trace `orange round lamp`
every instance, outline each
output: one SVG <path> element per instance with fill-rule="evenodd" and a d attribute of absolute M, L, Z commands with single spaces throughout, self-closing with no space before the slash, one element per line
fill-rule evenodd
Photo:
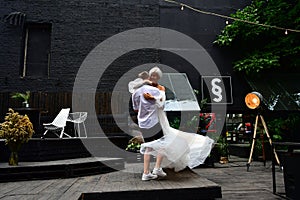
<path fill-rule="evenodd" d="M 260 93 L 256 92 L 250 92 L 252 93 L 248 93 L 245 98 L 245 102 L 247 107 L 251 109 L 255 109 L 259 107 L 261 103 L 262 99 L 262 95 Z"/>

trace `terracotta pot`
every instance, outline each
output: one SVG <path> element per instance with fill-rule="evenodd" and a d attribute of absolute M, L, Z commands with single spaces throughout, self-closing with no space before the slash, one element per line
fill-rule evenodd
<path fill-rule="evenodd" d="M 228 162 L 228 157 L 222 157 L 221 155 L 219 163 L 224 164 L 228 163 L 229 161 Z"/>

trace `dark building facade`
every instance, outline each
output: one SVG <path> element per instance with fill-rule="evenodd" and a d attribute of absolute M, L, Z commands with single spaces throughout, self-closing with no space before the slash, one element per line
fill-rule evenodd
<path fill-rule="evenodd" d="M 1 91 L 4 92 L 31 90 L 29 91 L 72 91 L 75 76 L 81 64 L 88 53 L 97 45 L 109 37 L 126 30 L 140 27 L 151 26 L 159 26 L 159 6 L 158 1 L 100 1 L 96 0 L 92 1 L 77 1 L 68 0 L 64 1 L 1 1 L 1 18 L 3 19 L 9 14 L 17 11 L 26 14 L 25 25 L 15 26 L 8 23 L 1 23 L 1 64 L 1 71 L 6 73 L 1 73 Z M 48 37 L 41 34 L 48 31 L 49 41 L 42 40 L 44 43 L 49 42 L 50 48 L 44 53 L 49 53 L 48 59 L 45 72 L 41 73 L 27 70 L 28 75 L 23 76 L 25 43 L 28 36 L 28 46 L 30 41 L 31 37 Z M 40 49 L 31 47 L 32 52 L 28 52 L 27 57 L 39 53 Z M 27 30 L 35 26 L 35 30 L 29 31 L 29 35 L 25 35 Z M 106 76 L 115 77 L 115 70 L 113 74 L 109 74 Z M 141 61 L 145 57 L 140 57 Z"/>
<path fill-rule="evenodd" d="M 76 76 L 81 65 L 87 56 L 98 44 L 115 35 L 128 30 L 145 27 L 160 27 L 178 31 L 188 36 L 198 42 L 213 60 L 220 72 L 221 76 L 230 77 L 232 93 L 232 98 L 226 107 L 230 111 L 242 111 L 244 107 L 243 98 L 250 89 L 245 80 L 232 71 L 232 62 L 235 53 L 214 46 L 213 42 L 225 25 L 226 19 L 198 13 L 187 9 L 180 10 L 180 6 L 157 0 L 134 0 L 130 1 L 112 0 L 91 0 L 87 1 L 73 0 L 46 0 L 42 1 L 34 0 L 27 1 L 17 0 L 12 1 L 4 0 L 0 4 L 1 21 L 0 26 L 0 87 L 1 97 L 0 118 L 4 116 L 8 107 L 19 106 L 18 102 L 10 98 L 10 92 L 18 92 L 31 91 L 32 97 L 29 104 L 47 110 L 46 116 L 53 116 L 63 107 L 72 107 L 72 92 Z M 188 61 L 167 51 L 146 48 L 126 53 L 113 61 L 99 79 L 99 83 L 97 87 L 97 98 L 108 102 L 95 106 L 98 114 L 110 114 L 110 95 L 106 94 L 112 92 L 117 81 L 127 72 L 134 67 L 147 63 L 160 63 L 171 67 L 180 72 L 187 74 L 193 88 L 201 91 L 201 76 Z M 186 1 L 184 2 L 202 10 L 228 15 L 247 5 L 249 1 L 219 0 L 210 0 L 198 1 Z"/>

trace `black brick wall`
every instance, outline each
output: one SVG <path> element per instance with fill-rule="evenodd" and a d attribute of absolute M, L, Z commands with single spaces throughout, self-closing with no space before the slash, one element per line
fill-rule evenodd
<path fill-rule="evenodd" d="M 87 1 L 77 0 L 66 0 L 62 1 L 56 0 L 32 0 L 28 1 L 18 0 L 13 1 L 1 0 L 0 5 L 1 20 L 10 13 L 16 11 L 25 13 L 27 22 L 43 22 L 52 23 L 51 55 L 50 72 L 49 78 L 40 79 L 27 77 L 22 79 L 20 76 L 20 72 L 22 36 L 22 29 L 6 23 L 0 23 L 0 67 L 1 71 L 0 76 L 0 92 L 23 91 L 27 90 L 34 91 L 72 91 L 73 85 L 77 71 L 87 54 L 97 45 L 109 37 L 126 30 L 135 28 L 151 26 L 159 26 L 159 7 L 158 0 L 144 0 L 140 1 L 136 0 L 125 1 L 117 0 L 91 0 Z M 105 81 L 103 90 L 112 90 L 112 84 L 130 65 L 135 66 L 149 61 L 154 62 L 158 62 L 158 55 L 155 54 L 145 57 L 143 51 L 139 51 L 127 56 L 123 57 L 117 61 L 111 66 L 112 70 L 107 70 L 103 79 Z"/>
<path fill-rule="evenodd" d="M 191 37 L 201 44 L 214 60 L 223 75 L 232 75 L 233 86 L 238 98 L 242 98 L 246 87 L 244 80 L 234 74 L 230 63 L 234 57 L 234 53 L 214 46 L 212 43 L 225 25 L 225 19 L 202 14 L 186 9 L 182 12 L 179 7 L 160 0 L 91 0 L 87 1 L 79 0 L 13 0 L 0 0 L 0 19 L 12 12 L 17 11 L 25 13 L 27 22 L 43 22 L 52 23 L 51 50 L 51 58 L 49 78 L 20 78 L 21 51 L 22 41 L 22 28 L 1 22 L 0 27 L 0 92 L 12 92 L 29 90 L 33 92 L 71 92 L 78 69 L 88 53 L 96 46 L 106 39 L 120 32 L 141 27 L 162 27 L 177 30 Z M 98 86 L 98 91 L 112 91 L 115 82 L 126 72 L 133 67 L 146 63 L 160 62 L 169 66 L 173 67 L 179 71 L 187 73 L 194 89 L 200 89 L 200 77 L 186 61 L 167 52 L 152 50 L 147 49 L 131 52 L 116 59 L 104 73 Z M 228 15 L 236 10 L 245 6 L 248 1 L 224 0 L 182 1 L 202 10 Z"/>
<path fill-rule="evenodd" d="M 234 97 L 233 104 L 227 105 L 228 111 L 241 112 L 245 108 L 244 101 L 244 95 L 248 93 L 250 89 L 244 78 L 232 70 L 232 62 L 235 58 L 235 52 L 231 51 L 227 48 L 221 48 L 213 44 L 216 39 L 217 35 L 221 33 L 226 24 L 226 19 L 210 15 L 199 13 L 185 8 L 182 11 L 179 6 L 166 3 L 166 2 L 161 1 L 160 12 L 160 26 L 181 32 L 195 40 L 206 50 L 218 68 L 222 76 L 231 76 L 233 95 Z M 203 11 L 221 14 L 228 16 L 235 11 L 244 7 L 250 3 L 250 1 L 222 0 L 205 0 L 197 1 L 184 0 L 179 2 L 181 2 Z M 169 52 L 162 52 L 160 55 L 160 61 L 169 66 L 175 67 L 178 71 L 186 73 L 190 81 L 193 88 L 201 90 L 200 80 L 202 75 L 195 71 L 194 67 L 185 60 Z M 203 62 L 201 66 L 205 65 Z"/>

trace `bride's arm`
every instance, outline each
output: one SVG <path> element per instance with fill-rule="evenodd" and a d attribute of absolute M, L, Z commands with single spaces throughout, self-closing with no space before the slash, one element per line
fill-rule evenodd
<path fill-rule="evenodd" d="M 132 93 L 137 89 L 143 86 L 144 85 L 148 85 L 146 84 L 151 85 L 152 83 L 152 82 L 146 79 L 147 80 L 140 79 L 142 78 L 138 78 L 133 81 L 130 81 L 128 85 L 129 92 Z"/>

